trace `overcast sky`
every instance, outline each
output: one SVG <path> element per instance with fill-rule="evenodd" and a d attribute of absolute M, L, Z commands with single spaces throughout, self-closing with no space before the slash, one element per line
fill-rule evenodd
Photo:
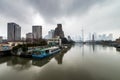
<path fill-rule="evenodd" d="M 94 33 L 95 32 L 98 34 L 107 34 L 111 33 L 114 34 L 115 39 L 116 38 L 120 36 L 120 0 L 0 0 L 0 36 L 8 37 L 7 36 L 7 23 L 10 22 L 14 22 L 18 24 L 22 27 L 22 36 L 25 36 L 25 34 L 32 31 L 32 25 L 42 25 L 43 27 L 43 36 L 47 35 L 47 34 L 50 29 L 54 29 L 57 25 L 57 23 L 62 23 L 64 32 L 65 32 L 66 37 L 67 35 L 71 35 L 73 37 L 82 35 L 81 34 L 81 30 L 83 27 L 85 36 L 86 36 L 90 33 Z"/>

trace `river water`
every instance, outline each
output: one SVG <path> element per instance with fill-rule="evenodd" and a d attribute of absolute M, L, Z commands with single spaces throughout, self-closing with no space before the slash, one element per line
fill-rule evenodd
<path fill-rule="evenodd" d="M 69 50 L 65 53 L 60 53 L 49 58 L 42 60 L 32 60 L 23 58 L 15 57 L 8 57 L 0 58 L 0 80 L 120 80 L 120 50 L 113 47 L 104 46 L 100 45 L 90 45 L 74 44 L 76 45 L 72 46 L 70 50 Z"/>

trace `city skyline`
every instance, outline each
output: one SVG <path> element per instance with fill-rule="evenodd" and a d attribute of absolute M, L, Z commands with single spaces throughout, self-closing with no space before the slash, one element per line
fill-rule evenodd
<path fill-rule="evenodd" d="M 65 33 L 65 37 L 66 36 L 70 35 L 72 37 L 81 35 L 81 30 L 84 29 L 84 33 L 86 37 L 89 33 L 93 33 L 95 32 L 99 34 L 108 34 L 112 33 L 114 37 L 114 39 L 119 37 L 119 31 L 120 25 L 119 20 L 120 22 L 120 17 L 119 12 L 120 14 L 119 7 L 120 9 L 119 3 L 120 1 L 118 0 L 99 0 L 101 1 L 95 0 L 56 0 L 49 1 L 49 0 L 46 1 L 42 0 L 21 0 L 19 1 L 15 0 L 11 1 L 7 0 L 1 0 L 0 3 L 0 19 L 1 17 L 0 26 L 0 36 L 6 37 L 7 39 L 7 23 L 10 22 L 14 22 L 20 25 L 22 29 L 22 36 L 25 37 L 27 31 L 28 32 L 32 32 L 32 30 L 31 26 L 34 25 L 42 25 L 43 27 L 43 37 L 48 34 L 48 31 L 55 28 L 56 26 L 56 24 L 60 23 L 63 25 L 63 29 Z"/>

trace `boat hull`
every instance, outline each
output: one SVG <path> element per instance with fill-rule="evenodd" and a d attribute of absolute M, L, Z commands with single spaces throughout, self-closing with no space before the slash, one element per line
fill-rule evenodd
<path fill-rule="evenodd" d="M 37 55 L 32 55 L 32 58 L 37 59 L 41 59 L 46 58 L 55 54 L 59 53 L 60 51 L 60 49 L 54 52 L 49 54 Z"/>
<path fill-rule="evenodd" d="M 11 56 L 11 50 L 8 50 L 4 51 L 0 51 L 0 57 L 9 56 Z"/>
<path fill-rule="evenodd" d="M 32 58 L 32 55 L 30 54 L 21 54 L 20 57 L 27 58 Z"/>

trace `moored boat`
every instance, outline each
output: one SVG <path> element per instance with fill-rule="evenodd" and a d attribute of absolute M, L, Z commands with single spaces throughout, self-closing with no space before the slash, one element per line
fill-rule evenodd
<path fill-rule="evenodd" d="M 23 53 L 19 56 L 21 57 L 26 58 L 32 58 L 32 54 L 28 54 Z"/>
<path fill-rule="evenodd" d="M 58 47 L 50 47 L 52 48 L 47 48 L 40 50 L 33 50 L 32 57 L 33 58 L 38 59 L 42 59 L 48 57 L 52 55 L 60 52 L 62 50 Z"/>
<path fill-rule="evenodd" d="M 11 50 L 8 50 L 4 51 L 0 51 L 0 57 L 7 56 L 11 56 Z"/>

